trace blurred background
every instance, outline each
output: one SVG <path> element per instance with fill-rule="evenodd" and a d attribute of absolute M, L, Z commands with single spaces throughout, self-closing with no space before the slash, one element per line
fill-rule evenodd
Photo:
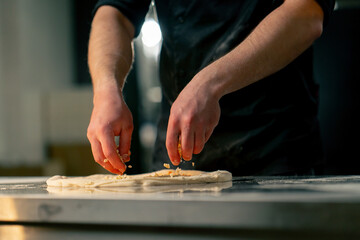
<path fill-rule="evenodd" d="M 93 160 L 90 145 L 86 137 L 86 132 L 92 109 L 92 87 L 87 65 L 87 46 L 93 8 L 97 0 L 0 0 L 0 176 L 85 175 L 105 172 Z M 357 113 L 360 103 L 359 45 L 360 39 L 360 0 L 339 0 L 336 5 L 336 9 L 321 38 L 317 40 L 314 46 L 315 77 L 320 86 L 320 103 L 319 116 L 324 144 L 324 148 L 328 163 L 324 174 L 360 174 L 360 160 L 357 150 L 359 143 L 360 118 Z M 160 29 L 156 21 L 156 14 L 152 4 L 140 34 L 135 43 L 135 63 L 125 87 L 125 98 L 133 113 L 135 128 L 132 144 L 132 167 L 128 173 L 136 173 L 148 171 L 156 132 L 156 124 L 160 102 L 162 97 L 158 79 L 158 58 L 162 39 Z"/>

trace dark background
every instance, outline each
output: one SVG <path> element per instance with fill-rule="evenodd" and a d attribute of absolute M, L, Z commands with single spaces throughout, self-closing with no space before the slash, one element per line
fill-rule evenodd
<path fill-rule="evenodd" d="M 359 54 L 360 32 L 360 8 L 354 8 L 352 9 L 340 9 L 334 12 L 329 24 L 324 30 L 322 37 L 316 41 L 315 46 L 314 62 L 315 70 L 315 77 L 320 85 L 320 101 L 319 116 L 325 151 L 328 163 L 325 174 L 360 174 L 359 142 L 360 129 L 359 125 L 360 119 L 358 112 L 360 105 L 360 76 L 359 72 L 360 68 Z"/>

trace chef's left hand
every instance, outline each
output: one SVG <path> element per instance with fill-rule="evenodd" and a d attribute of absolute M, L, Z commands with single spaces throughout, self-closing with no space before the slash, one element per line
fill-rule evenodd
<path fill-rule="evenodd" d="M 181 92 L 171 107 L 166 138 L 166 146 L 170 160 L 175 166 L 179 165 L 181 159 L 178 150 L 178 142 L 181 141 L 181 148 L 182 158 L 188 161 L 192 159 L 192 155 L 200 153 L 208 140 L 219 121 L 220 115 L 220 111 L 219 98 L 215 90 L 216 86 L 212 86 L 206 81 L 210 74 L 204 74 L 200 72 L 189 83 Z"/>

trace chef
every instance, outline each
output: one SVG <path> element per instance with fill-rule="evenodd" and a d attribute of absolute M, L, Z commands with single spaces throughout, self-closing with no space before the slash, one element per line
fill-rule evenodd
<path fill-rule="evenodd" d="M 312 44 L 322 33 L 334 5 L 333 0 L 206 0 L 155 0 L 155 6 L 163 37 L 160 59 L 160 80 L 163 92 L 162 107 L 155 146 L 153 167 L 160 170 L 165 162 L 184 169 L 193 168 L 208 171 L 221 169 L 230 171 L 235 175 L 282 175 L 313 174 L 315 170 L 320 170 L 324 162 L 317 116 L 318 102 L 318 86 L 313 79 Z M 134 127 L 131 113 L 124 100 L 122 90 L 133 61 L 132 41 L 139 33 L 150 4 L 150 0 L 99 0 L 95 7 L 89 43 L 88 61 L 94 89 L 93 110 L 87 134 L 95 161 L 112 173 L 123 174 L 127 168 L 124 163 L 130 160 L 131 137 Z M 119 148 L 115 144 L 114 136 L 119 136 Z"/>

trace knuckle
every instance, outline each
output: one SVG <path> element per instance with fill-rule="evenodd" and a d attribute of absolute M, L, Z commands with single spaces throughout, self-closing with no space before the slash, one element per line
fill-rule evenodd
<path fill-rule="evenodd" d="M 176 100 L 171 107 L 170 110 L 170 114 L 173 115 L 177 115 L 178 111 L 178 107 L 176 105 Z"/>
<path fill-rule="evenodd" d="M 179 121 L 179 118 L 175 116 L 171 115 L 171 117 L 169 119 L 168 125 L 171 127 L 173 127 L 177 125 L 178 125 Z"/>
<path fill-rule="evenodd" d="M 107 132 L 108 132 L 109 126 L 110 125 L 101 124 L 103 125 L 99 125 L 96 129 L 96 133 L 99 134 L 103 134 Z"/>
<path fill-rule="evenodd" d="M 88 132 L 87 133 L 87 139 L 91 142 L 93 138 L 92 139 L 92 134 Z"/>
<path fill-rule="evenodd" d="M 129 132 L 133 132 L 134 128 L 133 124 L 132 123 L 127 125 L 124 127 L 124 130 Z"/>
<path fill-rule="evenodd" d="M 87 137 L 89 140 L 93 138 L 94 134 L 94 130 L 92 126 L 89 126 L 87 130 Z"/>
<path fill-rule="evenodd" d="M 87 136 L 88 141 L 92 144 L 95 139 L 95 138 L 94 134 L 90 133 L 88 133 Z"/>
<path fill-rule="evenodd" d="M 131 113 L 128 117 L 129 122 L 133 123 L 133 117 Z"/>
<path fill-rule="evenodd" d="M 192 115 L 187 115 L 183 116 L 182 120 L 183 124 L 185 127 L 189 127 L 193 122 L 194 120 L 194 116 Z"/>

